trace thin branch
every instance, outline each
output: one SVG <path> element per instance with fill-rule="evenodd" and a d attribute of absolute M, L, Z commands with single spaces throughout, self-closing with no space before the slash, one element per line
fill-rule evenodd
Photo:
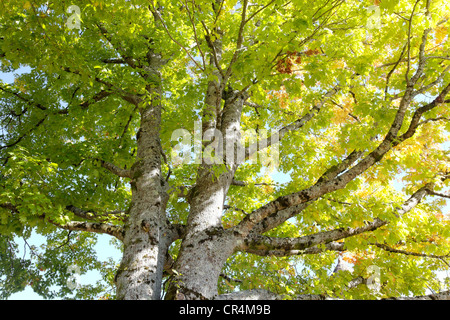
<path fill-rule="evenodd" d="M 86 109 L 91 105 L 94 103 L 98 102 L 111 95 L 112 95 L 112 91 L 102 90 L 97 93 L 90 99 L 85 101 L 80 104 L 81 109 L 85 110 Z"/>
<path fill-rule="evenodd" d="M 99 22 L 100 23 L 96 23 L 97 28 L 98 28 L 103 36 L 120 55 L 125 62 L 131 67 L 135 69 L 138 67 L 135 60 L 131 57 L 128 56 L 123 48 L 113 43 L 114 42 L 111 35 L 105 27 L 103 23 Z"/>
<path fill-rule="evenodd" d="M 48 108 L 39 103 L 34 102 L 31 98 L 27 97 L 23 94 L 9 89 L 2 86 L 0 86 L 0 90 L 6 93 L 13 95 L 19 99 L 20 100 L 27 103 L 28 105 L 37 107 L 39 109 L 44 111 L 48 110 Z M 62 110 L 60 110 L 54 113 L 61 114 L 66 114 L 68 113 L 66 109 Z M 25 113 L 27 109 L 25 109 L 21 114 Z"/>
<path fill-rule="evenodd" d="M 104 63 L 109 64 L 124 64 L 127 62 L 123 59 L 119 58 L 110 58 L 108 59 L 104 59 L 100 60 Z"/>
<path fill-rule="evenodd" d="M 259 183 L 250 183 L 245 181 L 241 181 L 239 180 L 233 179 L 231 183 L 231 185 L 238 186 L 247 186 L 251 185 L 258 186 L 276 186 L 279 184 L 275 183 L 267 183 L 263 182 Z"/>
<path fill-rule="evenodd" d="M 450 254 L 450 253 L 446 255 L 437 255 L 420 253 L 412 252 L 404 250 L 392 248 L 387 245 L 378 243 L 375 243 L 371 245 L 373 245 L 388 252 L 394 253 L 398 253 L 406 255 L 414 256 L 419 257 L 434 258 L 439 259 L 448 258 Z"/>
<path fill-rule="evenodd" d="M 386 78 L 385 93 L 385 99 L 386 101 L 390 78 L 391 76 L 398 66 L 403 57 L 404 54 L 407 47 L 407 44 L 405 44 L 405 45 L 403 48 L 399 58 L 396 63 L 395 63 L 393 68 L 391 69 Z"/>
<path fill-rule="evenodd" d="M 265 9 L 277 0 L 273 0 L 271 1 L 267 4 L 263 6 L 259 9 L 257 10 L 246 19 L 244 23 L 245 24 L 247 23 L 254 18 L 257 14 Z"/>
<path fill-rule="evenodd" d="M 16 206 L 11 203 L 7 202 L 9 203 L 0 203 L 0 207 L 6 209 L 10 211 L 14 214 L 20 213 L 19 212 Z"/>
<path fill-rule="evenodd" d="M 93 103 L 89 101 L 97 102 L 115 93 L 124 100 L 134 105 L 138 105 L 142 100 L 141 95 L 133 94 L 129 93 L 122 89 L 117 87 L 110 83 L 104 80 L 97 77 L 87 76 L 100 84 L 101 84 L 107 87 L 107 90 L 103 89 L 94 95 L 91 99 L 86 101 L 81 104 L 82 108 L 85 109 Z M 78 70 L 73 70 L 67 67 L 63 67 L 62 70 L 69 73 L 75 74 L 80 76 L 83 74 Z"/>
<path fill-rule="evenodd" d="M 427 192 L 431 195 L 437 196 L 450 199 L 450 194 L 445 195 L 447 194 L 445 194 L 436 192 L 432 190 L 430 190 Z"/>
<path fill-rule="evenodd" d="M 206 67 L 205 56 L 201 48 L 200 41 L 199 41 L 196 29 L 194 19 L 193 21 L 194 15 L 194 13 L 195 7 L 193 3 L 192 8 L 193 12 L 191 18 L 191 13 L 189 9 L 189 6 L 187 0 L 185 0 L 185 5 L 186 9 L 190 22 L 191 22 L 194 34 L 194 38 L 196 42 L 198 48 L 202 59 L 203 66 L 204 70 Z"/>
<path fill-rule="evenodd" d="M 445 76 L 450 70 L 450 65 L 443 70 L 443 71 L 436 79 L 436 80 L 421 88 L 417 90 L 413 93 L 414 96 L 422 93 L 426 91 L 439 83 Z"/>
<path fill-rule="evenodd" d="M 242 209 L 235 207 L 227 205 L 224 205 L 223 208 L 225 210 L 232 210 L 236 211 L 241 212 L 245 215 L 248 215 L 248 213 Z"/>
<path fill-rule="evenodd" d="M 129 117 L 129 118 L 120 137 L 119 136 L 119 141 L 122 141 L 125 135 L 128 130 L 130 124 L 133 118 L 135 113 L 138 108 L 138 106 L 136 106 L 133 110 Z"/>
<path fill-rule="evenodd" d="M 350 112 L 347 112 L 347 115 L 354 119 L 356 122 L 361 123 L 360 119 L 356 116 Z M 333 104 L 339 108 L 344 111 L 346 111 L 344 107 L 333 100 L 331 98 L 330 100 Z"/>
<path fill-rule="evenodd" d="M 239 279 L 233 278 L 223 273 L 219 273 L 221 274 L 219 276 L 226 280 L 230 282 L 241 283 L 243 283 L 243 280 Z"/>
<path fill-rule="evenodd" d="M 185 51 L 188 56 L 200 70 L 204 71 L 204 70 L 191 55 L 189 52 L 180 42 L 173 38 L 164 21 L 164 20 L 157 9 L 155 7 L 153 3 L 153 1 L 150 1 L 153 10 L 153 14 L 157 15 L 164 29 L 171 40 L 179 46 L 184 51 Z"/>
<path fill-rule="evenodd" d="M 3 146 L 0 146 L 0 150 L 12 147 L 16 145 L 24 138 L 31 133 L 32 133 L 32 131 L 36 129 L 44 122 L 48 115 L 45 115 L 41 120 L 31 128 L 20 136 L 16 141 L 10 143 Z"/>
<path fill-rule="evenodd" d="M 449 60 L 450 60 L 450 56 L 446 55 L 448 56 L 429 56 L 425 57 L 426 60 L 433 59 Z"/>
<path fill-rule="evenodd" d="M 123 169 L 113 164 L 112 164 L 100 159 L 95 159 L 99 161 L 100 161 L 101 166 L 106 169 L 110 171 L 112 173 L 120 177 L 128 178 L 132 178 L 132 174 L 131 170 Z"/>
<path fill-rule="evenodd" d="M 375 67 L 375 69 L 378 69 L 388 67 L 397 64 L 397 61 L 393 62 L 391 62 L 380 65 Z M 427 52 L 435 50 L 437 48 L 442 46 L 442 43 L 431 48 L 425 50 L 425 52 Z M 418 55 L 412 57 L 409 59 L 413 60 L 417 59 L 420 56 Z M 403 58 L 405 59 L 400 60 L 400 63 L 407 62 L 408 60 L 407 58 Z M 430 58 L 440 58 L 442 57 L 438 57 L 430 56 Z M 429 57 L 424 57 L 424 60 L 428 60 Z M 447 60 L 446 58 L 445 60 Z"/>
<path fill-rule="evenodd" d="M 273 143 L 277 143 L 283 138 L 285 134 L 298 129 L 302 127 L 317 115 L 327 100 L 329 98 L 335 94 L 340 90 L 340 86 L 335 86 L 332 90 L 328 91 L 318 103 L 311 108 L 311 110 L 299 119 L 285 126 L 269 137 L 258 142 L 251 144 L 245 151 L 245 159 L 249 159 L 257 150 L 261 151 L 261 145 L 265 148 L 270 147 Z M 258 145 L 259 143 L 260 149 L 258 150 Z"/>
<path fill-rule="evenodd" d="M 398 145 L 401 142 L 413 136 L 415 133 L 420 123 L 420 120 L 423 114 L 433 109 L 440 104 L 445 103 L 445 98 L 450 92 L 450 82 L 440 93 L 433 101 L 417 109 L 414 113 L 411 121 L 409 127 L 406 132 L 402 135 L 394 142 L 394 146 Z"/>
<path fill-rule="evenodd" d="M 410 80 L 411 85 L 415 85 L 418 80 L 422 75 L 424 70 L 427 59 L 425 59 L 425 48 L 427 43 L 428 35 L 431 31 L 433 29 L 429 28 L 424 30 L 422 37 L 422 41 L 419 50 L 419 60 L 416 72 Z M 427 12 L 427 16 L 428 18 L 428 14 Z"/>
<path fill-rule="evenodd" d="M 48 219 L 49 222 L 58 227 L 64 229 L 74 231 L 82 231 L 98 233 L 108 234 L 113 236 L 117 238 L 122 241 L 123 240 L 124 232 L 123 227 L 104 223 L 91 222 L 87 222 L 71 221 L 64 224 L 60 224 Z M 16 214 L 19 212 L 16 206 L 15 206 L 10 203 L 0 203 L 0 207 L 7 209 Z M 45 213 L 38 218 L 46 219 Z"/>
<path fill-rule="evenodd" d="M 206 34 L 205 38 L 207 42 L 208 45 L 212 51 L 212 59 L 216 68 L 219 72 L 222 78 L 223 80 L 225 76 L 223 71 L 221 67 L 220 66 L 218 55 L 216 48 L 212 40 L 211 41 L 211 36 L 210 32 L 207 27 L 204 21 L 202 19 L 201 23 L 204 29 Z"/>
<path fill-rule="evenodd" d="M 231 73 L 232 67 L 237 60 L 239 54 L 242 48 L 243 39 L 244 35 L 244 29 L 246 22 L 246 14 L 248 6 L 248 0 L 243 0 L 242 6 L 241 21 L 236 42 L 236 48 L 231 59 L 231 60 L 225 73 L 224 80 L 225 81 L 230 77 Z"/>
<path fill-rule="evenodd" d="M 432 118 L 422 121 L 418 123 L 418 126 L 420 126 L 424 124 L 429 122 L 442 121 L 450 121 L 450 118 L 444 117 L 439 117 L 435 118 Z"/>
<path fill-rule="evenodd" d="M 410 86 L 410 80 L 408 76 L 410 70 L 411 56 L 411 37 L 412 21 L 414 14 L 415 11 L 417 6 L 420 1 L 421 0 L 416 0 L 409 20 L 407 39 L 407 54 L 408 58 L 407 63 L 407 70 L 405 74 L 405 77 L 407 85 Z"/>

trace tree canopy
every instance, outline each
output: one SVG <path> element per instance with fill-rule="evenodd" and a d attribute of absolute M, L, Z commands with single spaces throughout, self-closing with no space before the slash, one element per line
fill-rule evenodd
<path fill-rule="evenodd" d="M 449 146 L 450 110 L 449 2 L 442 0 L 290 0 L 213 0 L 112 0 L 42 1 L 3 0 L 0 4 L 0 72 L 15 73 L 14 82 L 0 81 L 0 296 L 4 298 L 29 286 L 43 297 L 65 297 L 75 292 L 75 298 L 168 299 L 274 298 L 289 299 L 367 299 L 448 296 L 449 284 L 438 279 L 437 273 L 450 270 L 450 218 L 446 205 L 450 176 Z M 99 233 L 111 235 L 111 245 L 123 250 L 122 264 L 98 261 L 94 248 Z M 100 270 L 103 282 L 75 288 L 66 284 L 73 264 L 82 272 Z M 47 238 L 43 247 L 28 246 L 32 257 L 24 260 L 18 253 L 17 238 L 28 239 L 34 232 Z M 182 136 L 173 137 L 178 129 L 187 134 L 187 144 L 180 148 Z M 207 162 L 206 152 L 221 161 Z M 241 160 L 235 144 L 241 141 Z M 339 270 L 344 262 L 351 268 Z M 179 161 L 190 154 L 191 161 Z M 280 181 L 280 174 L 290 177 Z"/>

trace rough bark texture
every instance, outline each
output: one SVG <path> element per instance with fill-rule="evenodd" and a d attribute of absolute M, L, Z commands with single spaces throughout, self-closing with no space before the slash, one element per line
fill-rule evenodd
<path fill-rule="evenodd" d="M 203 162 L 198 171 L 197 183 L 190 195 L 190 212 L 187 224 L 187 231 L 174 269 L 179 275 L 172 283 L 167 296 L 168 299 L 212 299 L 217 293 L 217 282 L 223 266 L 226 260 L 233 252 L 238 242 L 236 235 L 232 232 L 223 230 L 221 219 L 225 198 L 239 163 L 237 157 L 229 157 L 230 152 L 226 152 L 228 158 L 223 159 L 224 173 L 217 176 L 213 172 L 214 165 Z M 240 118 L 245 97 L 236 91 L 225 92 L 225 103 L 222 113 L 220 128 L 223 134 L 225 149 L 231 148 L 231 154 L 237 156 L 237 147 L 240 137 Z"/>
<path fill-rule="evenodd" d="M 166 253 L 170 243 L 167 237 L 170 228 L 166 222 L 163 202 L 164 200 L 161 171 L 161 148 L 159 135 L 161 118 L 161 99 L 160 74 L 158 68 L 161 64 L 160 56 L 152 55 L 150 62 L 150 67 L 147 71 L 151 84 L 146 88 L 151 97 L 151 101 L 143 101 L 139 106 L 141 121 L 140 128 L 137 134 L 137 159 L 131 170 L 132 178 L 131 182 L 132 200 L 124 230 L 124 252 L 121 264 L 116 276 L 117 294 L 119 299 L 160 299 L 163 270 Z"/>

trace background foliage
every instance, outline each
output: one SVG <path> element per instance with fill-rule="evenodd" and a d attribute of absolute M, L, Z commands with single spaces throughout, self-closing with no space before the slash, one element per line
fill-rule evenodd
<path fill-rule="evenodd" d="M 113 175 L 102 167 L 101 160 L 129 169 L 134 161 L 139 123 L 135 106 L 123 100 L 127 92 L 145 94 L 145 83 L 128 64 L 112 62 L 123 57 L 144 57 L 149 47 L 158 49 L 169 62 L 163 68 L 163 114 L 161 140 L 167 159 L 164 165 L 165 174 L 170 173 L 171 188 L 195 184 L 196 164 L 177 166 L 173 163 L 171 133 L 182 127 L 192 132 L 203 104 L 206 82 L 211 79 L 211 65 L 205 63 L 209 49 L 205 36 L 215 39 L 219 34 L 206 34 L 206 30 L 221 29 L 223 45 L 222 69 L 232 60 L 241 18 L 241 1 L 223 1 L 220 17 L 214 18 L 209 1 L 162 1 L 126 0 L 29 1 L 5 0 L 0 4 L 0 72 L 17 72 L 13 83 L 0 82 L 0 205 L 0 292 L 2 299 L 29 286 L 44 298 L 65 297 L 72 292 L 67 286 L 67 266 L 77 264 L 83 272 L 99 270 L 103 281 L 77 289 L 75 298 L 113 298 L 114 261 L 100 262 L 95 253 L 96 234 L 60 230 L 56 225 L 82 220 L 66 208 L 70 205 L 104 213 L 99 221 L 122 226 L 124 215 L 110 213 L 127 209 L 131 196 L 128 180 Z M 225 203 L 232 209 L 224 211 L 223 223 L 226 228 L 236 225 L 245 214 L 278 197 L 307 187 L 352 150 L 373 150 L 389 129 L 406 85 L 405 74 L 408 67 L 415 71 L 424 29 L 432 28 L 425 50 L 427 56 L 442 57 L 428 59 L 418 87 L 424 89 L 414 100 L 406 118 L 411 119 L 414 110 L 432 100 L 450 82 L 448 33 L 450 9 L 445 0 L 433 0 L 428 15 L 423 1 L 345 1 L 267 0 L 265 4 L 252 3 L 242 49 L 233 68 L 229 83 L 236 90 L 248 89 L 253 104 L 244 106 L 242 129 L 268 128 L 279 129 L 301 117 L 333 87 L 339 85 L 342 89 L 327 101 L 320 113 L 300 130 L 289 132 L 280 143 L 279 171 L 290 176 L 287 181 L 278 181 L 276 172 L 262 166 L 261 162 L 242 165 L 234 178 L 249 183 L 246 187 L 232 186 Z M 449 170 L 448 133 L 450 129 L 448 102 L 425 114 L 424 122 L 413 137 L 394 148 L 380 162 L 343 188 L 316 201 L 300 214 L 267 234 L 274 236 L 292 237 L 345 227 L 356 228 L 377 217 L 390 222 L 386 227 L 345 240 L 346 252 L 325 251 L 319 254 L 284 257 L 259 257 L 239 251 L 226 262 L 219 284 L 222 293 L 239 289 L 266 288 L 287 296 L 300 293 L 327 294 L 343 298 L 374 298 L 404 295 L 419 295 L 449 287 L 439 283 L 435 272 L 449 270 L 450 226 L 443 197 L 431 197 L 400 219 L 392 213 L 419 187 L 430 182 L 436 183 L 436 192 L 445 193 L 449 185 L 438 177 Z M 367 268 L 372 265 L 379 266 L 382 286 L 379 292 L 370 291 L 366 286 L 346 287 L 351 279 L 371 276 Z M 172 223 L 185 223 L 189 205 L 174 192 L 167 206 L 168 217 Z M 30 239 L 32 232 L 44 236 L 47 242 L 39 248 L 27 243 L 30 259 L 21 258 L 16 238 Z M 81 29 L 69 29 L 66 23 L 72 14 L 66 11 L 71 4 L 81 8 Z M 148 5 L 163 8 L 164 29 L 156 27 Z M 338 257 L 348 262 L 353 269 L 332 274 Z M 375 11 L 368 10 L 369 6 L 379 7 L 379 28 L 367 28 Z M 422 253 L 417 256 L 385 250 L 376 243 L 407 252 Z M 410 36 L 410 64 L 405 61 L 408 32 Z M 177 257 L 178 241 L 171 250 L 172 257 Z"/>

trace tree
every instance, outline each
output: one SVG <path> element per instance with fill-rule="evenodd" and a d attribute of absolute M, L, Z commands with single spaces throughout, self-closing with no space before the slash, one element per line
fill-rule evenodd
<path fill-rule="evenodd" d="M 435 272 L 449 270 L 450 222 L 444 213 L 450 174 L 448 145 L 450 88 L 449 5 L 443 0 L 362 1 L 326 0 L 207 1 L 81 0 L 71 3 L 63 1 L 2 1 L 0 19 L 0 55 L 2 72 L 19 72 L 12 83 L 0 83 L 1 146 L 0 217 L 2 285 L 3 298 L 27 285 L 45 297 L 68 295 L 73 290 L 66 285 L 69 265 L 76 264 L 82 273 L 97 268 L 116 291 L 106 296 L 107 287 L 89 286 L 78 289 L 78 298 L 113 297 L 120 299 L 242 299 L 247 298 L 302 299 L 449 298 L 448 284 L 440 284 Z M 92 248 L 98 234 L 109 234 L 124 253 L 119 267 L 100 264 Z M 17 255 L 16 237 L 28 238 L 32 232 L 45 236 L 48 243 L 42 248 L 30 247 L 35 258 L 27 260 Z M 334 269 L 337 261 L 351 265 L 349 270 Z M 288 182 L 277 180 L 277 172 L 289 175 Z M 58 293 L 49 287 L 60 286 Z"/>

